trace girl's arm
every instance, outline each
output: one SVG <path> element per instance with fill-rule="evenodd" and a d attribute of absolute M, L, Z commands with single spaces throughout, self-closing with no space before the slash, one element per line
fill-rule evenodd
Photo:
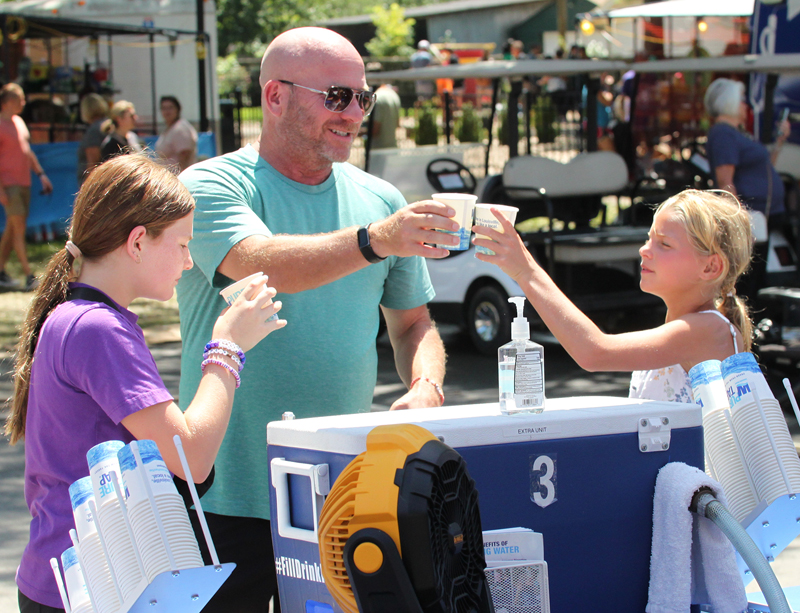
<path fill-rule="evenodd" d="M 476 258 L 497 265 L 520 285 L 529 301 L 548 328 L 577 363 L 587 371 L 626 371 L 655 369 L 676 364 L 691 365 L 708 358 L 709 343 L 715 343 L 717 338 L 709 338 L 717 328 L 710 329 L 705 315 L 691 314 L 649 330 L 618 334 L 606 334 L 569 300 L 534 259 L 511 224 L 498 211 L 494 214 L 502 223 L 504 234 L 485 227 L 474 226 L 473 230 L 488 237 L 474 239 L 475 244 L 496 251 L 494 256 L 477 253 Z M 729 331 L 726 342 L 731 346 Z"/>
<path fill-rule="evenodd" d="M 225 367 L 210 363 L 206 368 L 195 397 L 184 413 L 175 402 L 169 401 L 150 406 L 128 416 L 120 422 L 137 439 L 149 439 L 155 441 L 170 471 L 182 478 L 185 476 L 172 439 L 175 434 L 180 435 L 194 481 L 202 482 L 209 474 L 225 434 L 229 420 L 236 386 L 234 377 Z M 286 325 L 286 320 L 266 321 L 270 316 L 280 310 L 281 302 L 272 303 L 275 289 L 265 287 L 266 277 L 253 281 L 232 306 L 224 311 L 214 326 L 213 339 L 231 340 L 246 352 L 271 332 Z M 224 360 L 237 371 L 233 360 L 215 354 L 214 359 Z M 184 356 L 184 359 L 196 359 L 198 369 L 203 356 Z M 252 299 L 243 298 L 245 294 L 252 295 Z M 241 376 L 248 376 L 244 370 Z"/>

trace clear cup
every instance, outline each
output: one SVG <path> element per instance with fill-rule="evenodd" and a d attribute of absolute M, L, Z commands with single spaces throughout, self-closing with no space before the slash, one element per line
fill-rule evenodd
<path fill-rule="evenodd" d="M 459 237 L 460 241 L 458 245 L 435 244 L 436 247 L 453 251 L 461 251 L 468 250 L 470 246 L 470 240 L 473 223 L 474 206 L 477 200 L 477 195 L 458 193 L 439 193 L 431 195 L 431 199 L 441 203 L 452 207 L 456 212 L 455 217 L 451 218 L 459 224 L 459 229 L 456 231 L 436 230 L 439 232 Z"/>
<path fill-rule="evenodd" d="M 518 211 L 517 207 L 495 204 L 479 203 L 475 205 L 475 215 L 473 227 L 473 231 L 477 234 L 481 234 L 479 227 L 488 227 L 502 233 L 503 229 L 499 221 L 492 212 L 490 208 L 496 208 L 513 225 L 515 221 Z M 495 255 L 495 252 L 484 247 L 476 246 L 476 253 L 481 253 L 487 255 Z"/>

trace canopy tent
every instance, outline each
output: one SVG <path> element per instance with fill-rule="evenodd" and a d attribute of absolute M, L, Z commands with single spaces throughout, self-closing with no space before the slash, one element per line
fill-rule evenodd
<path fill-rule="evenodd" d="M 657 2 L 628 7 L 601 12 L 597 11 L 592 13 L 612 19 L 628 18 L 677 17 L 751 16 L 754 8 L 754 0 L 667 0 L 661 2 Z"/>
<path fill-rule="evenodd" d="M 2 38 L 2 58 L 4 70 L 3 75 L 5 81 L 12 80 L 11 46 L 20 40 L 82 38 L 96 39 L 103 37 L 110 39 L 116 36 L 145 36 L 150 42 L 150 80 L 152 84 L 155 80 L 156 64 L 153 52 L 156 38 L 166 39 L 166 42 L 175 42 L 181 38 L 201 41 L 207 49 L 210 44 L 208 33 L 186 30 L 143 27 L 121 24 L 113 24 L 34 14 L 20 13 L 9 3 L 0 5 L 0 34 Z M 200 121 L 201 131 L 208 128 L 208 107 L 206 82 L 209 77 L 205 72 L 212 66 L 199 58 L 197 72 L 199 89 Z M 153 125 L 152 130 L 156 132 L 157 103 L 154 86 L 151 97 Z M 113 58 L 109 47 L 108 59 L 109 67 L 113 72 Z"/>

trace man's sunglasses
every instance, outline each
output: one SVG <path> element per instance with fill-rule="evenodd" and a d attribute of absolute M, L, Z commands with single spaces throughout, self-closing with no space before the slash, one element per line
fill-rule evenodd
<path fill-rule="evenodd" d="M 346 110 L 354 98 L 357 100 L 359 106 L 363 112 L 365 117 L 369 115 L 375 104 L 376 96 L 374 92 L 365 90 L 355 90 L 349 87 L 335 86 L 329 87 L 327 91 L 319 90 L 304 86 L 285 80 L 279 80 L 280 83 L 302 88 L 312 92 L 324 95 L 324 107 L 331 112 L 340 113 Z"/>

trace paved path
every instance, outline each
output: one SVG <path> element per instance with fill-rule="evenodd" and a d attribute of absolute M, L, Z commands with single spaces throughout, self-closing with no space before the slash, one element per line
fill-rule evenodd
<path fill-rule="evenodd" d="M 0 613 L 10 613 L 17 611 L 14 575 L 22 550 L 27 542 L 29 517 L 23 496 L 23 484 L 24 448 L 22 443 L 12 448 L 5 438 L 0 438 Z M 497 401 L 496 380 L 496 360 L 492 357 L 476 355 L 461 336 L 446 329 L 443 333 L 449 353 L 446 393 L 448 405 L 488 402 Z M 591 374 L 581 371 L 559 347 L 546 347 L 546 361 L 548 398 L 584 395 L 627 396 L 629 375 L 621 373 L 599 373 Z M 379 356 L 379 371 L 373 410 L 385 410 L 404 388 L 393 366 L 391 348 L 385 338 L 378 342 Z M 179 341 L 155 345 L 152 349 L 161 374 L 170 390 L 177 396 L 181 351 Z M 773 567 L 783 586 L 800 585 L 800 538 L 778 557 Z M 9 374 L 12 365 L 9 359 L 0 360 L 0 398 L 8 398 L 12 391 Z M 6 413 L 0 409 L 0 419 L 4 420 Z M 791 425 L 798 439 L 795 421 Z"/>

